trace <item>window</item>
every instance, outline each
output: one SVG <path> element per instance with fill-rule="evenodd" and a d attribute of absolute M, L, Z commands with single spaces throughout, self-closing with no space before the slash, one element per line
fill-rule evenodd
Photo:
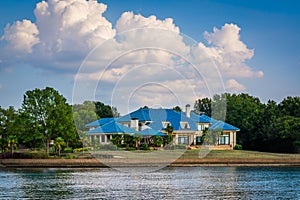
<path fill-rule="evenodd" d="M 178 136 L 178 144 L 189 144 L 189 140 L 188 136 Z"/>
<path fill-rule="evenodd" d="M 180 122 L 181 129 L 188 129 L 189 127 L 189 126 L 188 122 Z"/>
<path fill-rule="evenodd" d="M 162 122 L 162 124 L 163 128 L 167 128 L 168 123 L 170 126 L 170 123 L 168 122 Z"/>
<path fill-rule="evenodd" d="M 196 145 L 200 145 L 201 143 L 201 136 L 196 136 Z"/>
<path fill-rule="evenodd" d="M 204 124 L 198 124 L 198 130 L 203 131 L 204 129 Z"/>
<path fill-rule="evenodd" d="M 219 138 L 219 145 L 229 145 L 229 135 L 227 134 L 223 134 L 225 135 L 221 135 Z"/>
<path fill-rule="evenodd" d="M 105 143 L 105 135 L 101 135 L 101 143 Z"/>

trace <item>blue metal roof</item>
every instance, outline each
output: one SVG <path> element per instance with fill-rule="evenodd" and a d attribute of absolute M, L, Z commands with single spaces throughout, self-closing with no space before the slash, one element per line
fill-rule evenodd
<path fill-rule="evenodd" d="M 114 120 L 116 120 L 116 118 L 102 118 L 98 120 L 97 120 L 85 125 L 85 127 L 94 127 L 101 126 L 110 122 Z"/>
<path fill-rule="evenodd" d="M 149 128 L 151 129 L 147 129 L 140 131 L 140 134 L 143 136 L 166 136 L 166 134 L 159 131 L 157 131 L 153 129 Z"/>
<path fill-rule="evenodd" d="M 197 114 L 193 112 L 190 113 L 190 118 L 194 121 L 200 123 L 212 123 L 218 121 L 204 114 L 200 115 Z"/>
<path fill-rule="evenodd" d="M 232 130 L 239 131 L 240 129 L 227 123 L 220 121 L 214 119 L 206 115 L 199 115 L 193 112 L 190 113 L 190 118 L 188 118 L 184 112 L 178 112 L 174 110 L 170 109 L 157 109 L 145 108 L 141 108 L 124 116 L 120 118 L 103 118 L 99 120 L 90 123 L 85 126 L 88 127 L 94 127 L 101 126 L 97 128 L 89 131 L 88 133 L 136 133 L 135 130 L 116 122 L 130 122 L 133 117 L 139 120 L 139 122 L 151 122 L 147 125 L 153 130 L 158 132 L 165 129 L 162 122 L 170 122 L 175 132 L 176 131 L 198 131 L 196 123 L 211 123 L 210 129 L 214 130 L 219 128 L 223 130 Z M 187 127 L 181 127 L 182 122 L 187 122 L 189 126 Z"/>
<path fill-rule="evenodd" d="M 126 133 L 133 134 L 137 133 L 137 131 L 114 121 L 112 121 L 102 126 L 98 126 L 100 127 L 93 129 L 89 131 L 88 130 L 88 134 L 105 134 L 122 133 L 120 134 Z"/>
<path fill-rule="evenodd" d="M 141 108 L 116 120 L 118 122 L 130 122 L 131 118 L 136 118 L 141 122 L 149 121 L 153 122 L 148 125 L 148 126 L 155 130 L 164 130 L 164 128 L 162 122 L 170 122 L 174 130 L 192 130 L 196 131 L 197 127 L 194 121 L 187 117 L 183 113 L 170 109 L 157 109 Z M 189 124 L 189 128 L 183 128 L 180 126 L 180 122 L 186 122 Z"/>
<path fill-rule="evenodd" d="M 222 121 L 217 121 L 213 123 L 209 128 L 211 130 L 221 129 L 227 131 L 225 130 L 230 131 L 240 131 L 240 129 L 234 126 Z"/>

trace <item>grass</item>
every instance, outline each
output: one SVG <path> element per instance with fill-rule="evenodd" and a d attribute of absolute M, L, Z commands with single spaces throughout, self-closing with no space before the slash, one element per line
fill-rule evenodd
<path fill-rule="evenodd" d="M 227 159 L 300 159 L 300 154 L 288 154 L 278 153 L 260 152 L 256 151 L 238 150 L 213 150 L 209 152 L 205 158 L 212 159 L 222 159 L 220 158 Z M 190 150 L 185 152 L 181 157 L 181 158 L 186 159 L 194 159 L 199 158 L 199 154 L 201 150 L 197 149 L 193 149 L 195 150 Z"/>

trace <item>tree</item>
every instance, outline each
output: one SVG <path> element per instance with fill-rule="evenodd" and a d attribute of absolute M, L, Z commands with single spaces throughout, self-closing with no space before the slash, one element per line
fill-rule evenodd
<path fill-rule="evenodd" d="M 133 139 L 135 143 L 135 146 L 138 150 L 140 146 L 140 142 L 142 139 L 142 135 L 138 133 L 134 134 L 134 135 Z"/>
<path fill-rule="evenodd" d="M 2 152 L 4 152 L 7 147 L 9 147 L 11 152 L 12 157 L 13 155 L 13 151 L 16 146 L 18 139 L 19 136 L 22 131 L 22 120 L 21 122 L 18 112 L 13 108 L 15 107 L 10 106 L 7 110 L 0 108 L 0 143 Z"/>
<path fill-rule="evenodd" d="M 211 99 L 207 98 L 202 98 L 204 99 L 199 99 L 195 101 L 194 108 L 194 112 L 198 114 L 200 114 L 204 113 L 209 116 L 211 116 Z"/>
<path fill-rule="evenodd" d="M 61 137 L 57 137 L 54 142 L 54 147 L 58 150 L 58 154 L 60 158 L 61 156 L 61 151 L 64 145 L 65 147 L 66 144 L 63 138 Z"/>
<path fill-rule="evenodd" d="M 67 143 L 76 137 L 75 129 L 72 112 L 72 107 L 66 103 L 66 99 L 57 91 L 49 87 L 44 88 L 46 89 L 36 89 L 28 91 L 25 93 L 22 105 L 22 112 L 27 121 L 27 123 L 31 130 L 34 129 L 34 133 L 40 133 L 45 148 L 47 153 L 49 153 L 49 142 L 57 137 L 61 137 L 65 139 Z M 30 134 L 29 130 L 26 130 L 27 134 Z M 35 138 L 31 137 L 31 141 Z"/>
<path fill-rule="evenodd" d="M 95 111 L 99 118 L 109 118 L 114 116 L 113 113 L 112 108 L 108 105 L 103 104 L 105 103 L 99 102 L 94 102 L 95 104 Z"/>
<path fill-rule="evenodd" d="M 165 131 L 169 134 L 167 135 L 172 135 L 172 134 L 174 130 L 174 128 L 169 124 L 167 124 L 167 128 L 166 126 Z"/>
<path fill-rule="evenodd" d="M 84 131 L 86 130 L 85 125 L 85 124 L 89 123 L 98 119 L 98 116 L 97 116 L 95 103 L 91 101 L 84 101 L 83 104 L 77 104 L 73 105 L 73 113 L 74 119 L 76 126 L 77 130 Z"/>
<path fill-rule="evenodd" d="M 178 112 L 182 112 L 182 109 L 178 106 L 176 106 L 172 108 L 174 110 Z"/>
<path fill-rule="evenodd" d="M 300 119 L 299 117 L 289 116 L 283 116 L 285 117 L 280 117 L 276 120 L 275 131 L 276 136 L 280 139 L 281 143 L 280 147 L 285 151 L 283 152 L 298 152 L 300 149 Z"/>
<path fill-rule="evenodd" d="M 223 133 L 221 129 L 217 129 L 213 130 L 206 129 L 203 133 L 202 137 L 201 140 L 202 138 L 202 143 L 206 144 L 207 145 L 217 145 L 219 141 L 219 138 Z"/>
<path fill-rule="evenodd" d="M 279 112 L 280 116 L 289 116 L 300 117 L 300 97 L 293 97 L 289 96 L 286 98 L 278 105 L 280 113 Z"/>
<path fill-rule="evenodd" d="M 158 147 L 159 147 L 163 144 L 163 140 L 161 136 L 152 136 L 151 139 L 153 146 Z"/>

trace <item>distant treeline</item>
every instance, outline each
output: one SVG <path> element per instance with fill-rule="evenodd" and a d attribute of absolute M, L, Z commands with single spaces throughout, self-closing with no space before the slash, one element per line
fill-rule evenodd
<path fill-rule="evenodd" d="M 10 151 L 12 155 L 15 148 L 43 149 L 48 153 L 51 146 L 59 151 L 63 148 L 81 148 L 88 144 L 86 127 L 84 125 L 100 118 L 109 117 L 118 117 L 120 116 L 116 108 L 106 105 L 101 102 L 86 101 L 81 104 L 69 105 L 64 97 L 56 90 L 47 86 L 45 89 L 36 89 L 27 91 L 24 95 L 22 106 L 16 110 L 12 106 L 6 109 L 0 107 L 0 146 L 1 152 Z M 255 150 L 281 152 L 295 152 L 299 151 L 300 143 L 300 97 L 288 97 L 278 104 L 274 101 L 270 101 L 266 104 L 261 103 L 259 99 L 246 94 L 223 94 L 221 95 L 216 95 L 211 99 L 207 98 L 196 100 L 194 107 L 195 112 L 201 112 L 218 119 L 224 119 L 229 123 L 241 129 L 237 136 L 237 142 L 242 145 L 244 149 Z M 181 110 L 177 105 L 175 110 Z"/>
<path fill-rule="evenodd" d="M 194 107 L 195 112 L 202 112 L 210 116 L 213 115 L 214 118 L 225 118 L 225 121 L 241 129 L 237 134 L 237 143 L 242 145 L 243 149 L 263 151 L 280 152 L 300 152 L 300 97 L 288 97 L 284 99 L 280 103 L 270 100 L 266 103 L 262 103 L 259 99 L 248 94 L 230 94 L 226 93 L 221 95 L 215 95 L 212 99 L 206 98 L 196 100 Z"/>

